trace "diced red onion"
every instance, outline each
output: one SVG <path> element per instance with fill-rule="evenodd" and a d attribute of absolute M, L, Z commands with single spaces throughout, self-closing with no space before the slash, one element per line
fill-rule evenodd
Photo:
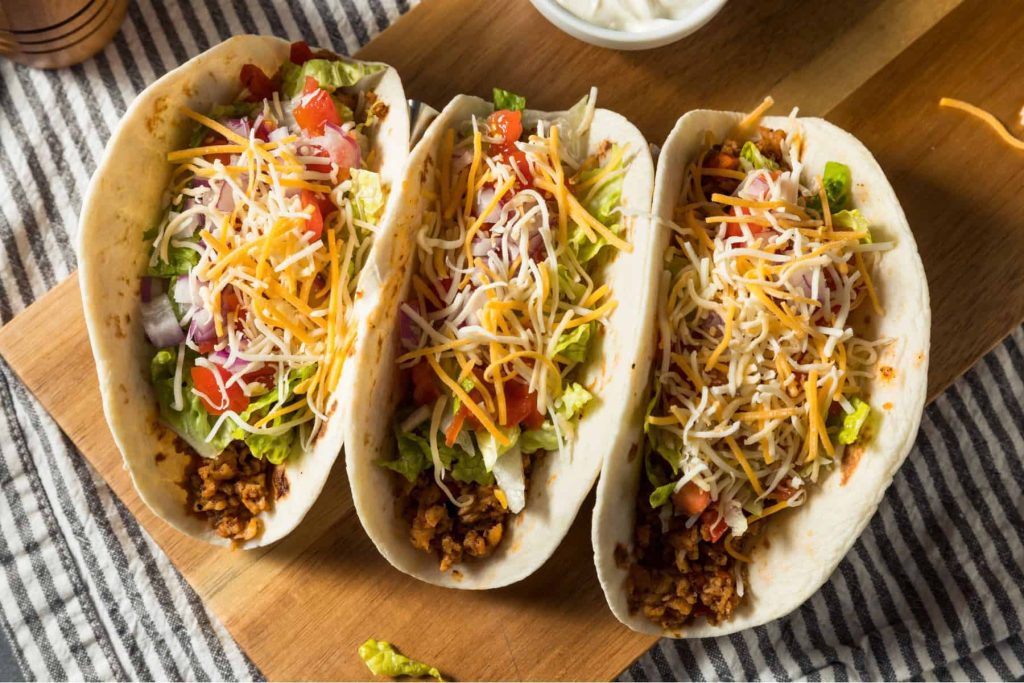
<path fill-rule="evenodd" d="M 216 204 L 217 209 L 226 213 L 231 212 L 235 206 L 235 200 L 231 186 L 226 182 L 222 182 L 219 195 Z"/>
<path fill-rule="evenodd" d="M 191 305 L 193 302 L 192 291 L 189 275 L 180 275 L 176 281 L 173 290 L 173 296 L 175 301 L 182 305 Z"/>
<path fill-rule="evenodd" d="M 486 235 L 482 235 L 479 233 L 474 237 L 471 244 L 471 251 L 474 257 L 484 257 L 493 249 L 490 238 Z"/>
<path fill-rule="evenodd" d="M 356 140 L 343 132 L 341 128 L 328 122 L 324 128 L 324 134 L 311 141 L 325 150 L 333 163 L 337 164 L 340 169 L 353 168 L 359 168 L 361 163 L 361 151 Z"/>
<path fill-rule="evenodd" d="M 213 316 L 207 309 L 199 308 L 196 311 L 191 320 L 188 335 L 192 340 L 199 343 L 215 341 L 217 338 Z"/>
<path fill-rule="evenodd" d="M 233 132 L 242 137 L 248 138 L 251 129 L 251 125 L 248 119 L 244 118 L 230 118 L 221 120 L 224 125 Z"/>
<path fill-rule="evenodd" d="M 162 283 L 158 282 L 159 278 L 146 277 L 142 278 L 142 301 L 141 310 L 143 327 L 148 338 L 155 347 L 162 348 L 179 344 L 184 340 L 184 334 L 175 314 L 170 300 L 163 292 Z"/>
<path fill-rule="evenodd" d="M 494 187 L 484 187 L 477 193 L 475 203 L 476 212 L 478 216 L 488 207 L 494 198 L 495 192 Z M 487 224 L 492 224 L 497 222 L 500 215 L 501 207 L 496 204 L 492 210 L 484 217 L 483 222 Z"/>
<path fill-rule="evenodd" d="M 281 126 L 269 132 L 267 139 L 272 142 L 280 140 L 288 136 L 289 132 L 286 126 Z"/>
<path fill-rule="evenodd" d="M 147 276 L 141 277 L 140 290 L 141 298 L 143 303 L 149 303 L 161 295 L 164 291 L 163 287 L 164 283 L 162 278 Z"/>
<path fill-rule="evenodd" d="M 403 348 L 410 349 L 415 349 L 419 341 L 418 328 L 412 318 L 406 313 L 404 309 L 399 309 L 399 318 L 400 340 Z M 415 308 L 416 306 L 415 301 L 408 304 Z"/>

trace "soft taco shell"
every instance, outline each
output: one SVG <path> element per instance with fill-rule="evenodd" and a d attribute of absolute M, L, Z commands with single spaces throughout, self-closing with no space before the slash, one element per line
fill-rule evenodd
<path fill-rule="evenodd" d="M 926 278 L 912 233 L 894 191 L 871 153 L 852 135 L 820 118 L 766 117 L 761 124 L 769 128 L 791 130 L 798 124 L 806 136 L 804 178 L 820 175 L 827 160 L 839 161 L 850 166 L 853 182 L 851 203 L 868 218 L 876 241 L 895 241 L 895 249 L 882 253 L 873 270 L 873 278 L 885 315 L 862 321 L 869 336 L 896 340 L 881 351 L 879 365 L 894 369 L 891 378 L 878 373 L 867 386 L 869 402 L 880 417 L 874 436 L 853 465 L 834 468 L 809 490 L 807 503 L 770 519 L 753 553 L 744 598 L 732 618 L 715 627 L 700 619 L 680 631 L 664 631 L 639 613 L 629 614 L 625 584 L 628 571 L 615 563 L 616 547 L 632 550 L 636 497 L 642 463 L 636 452 L 614 451 L 604 463 L 598 487 L 592 530 L 596 568 L 610 608 L 620 621 L 635 631 L 680 638 L 717 637 L 766 623 L 796 609 L 826 581 L 867 524 L 912 445 L 919 426 L 926 394 L 930 327 L 929 297 Z M 666 248 L 673 211 L 680 196 L 683 171 L 702 147 L 706 131 L 721 142 L 744 116 L 738 113 L 698 110 L 681 117 L 668 137 L 658 162 L 653 214 L 659 219 L 659 247 Z M 639 419 L 631 430 L 643 433 Z"/>
<path fill-rule="evenodd" d="M 528 489 L 526 507 L 510 525 L 497 551 L 487 558 L 469 561 L 444 574 L 439 570 L 437 558 L 410 545 L 408 524 L 396 513 L 393 473 L 375 463 L 394 457 L 394 411 L 405 390 L 399 386 L 396 359 L 399 346 L 398 309 L 405 297 L 414 265 L 414 235 L 420 225 L 422 173 L 427 164 L 435 164 L 445 130 L 475 116 L 483 119 L 493 111 L 492 105 L 477 97 L 457 96 L 442 112 L 413 151 L 402 188 L 403 202 L 390 242 L 393 268 L 382 288 L 389 296 L 387 305 L 378 306 L 379 323 L 361 334 L 356 353 L 356 392 L 362 399 L 353 406 L 350 434 L 346 437 L 347 467 L 355 505 L 364 528 L 385 558 L 401 571 L 432 584 L 465 589 L 496 588 L 521 580 L 541 566 L 559 545 L 593 484 L 605 455 L 628 449 L 627 434 L 617 428 L 638 405 L 648 368 L 641 363 L 638 340 L 647 338 L 653 325 L 652 265 L 659 260 L 647 217 L 653 190 L 653 166 L 646 141 L 640 132 L 622 116 L 606 110 L 596 110 L 588 138 L 590 154 L 605 140 L 628 145 L 634 158 L 623 182 L 623 211 L 637 213 L 627 234 L 634 247 L 633 253 L 617 253 L 603 273 L 620 305 L 612 312 L 607 329 L 601 333 L 580 380 L 596 397 L 579 423 L 571 461 L 560 460 L 557 453 L 549 453 L 535 466 Z M 526 121 L 558 115 L 527 111 Z"/>
<path fill-rule="evenodd" d="M 97 368 L 105 416 L 138 493 L 154 513 L 185 534 L 218 546 L 232 543 L 216 535 L 205 520 L 186 511 L 184 490 L 180 486 L 188 460 L 173 448 L 174 433 L 160 424 L 156 398 L 149 380 L 149 365 L 154 353 L 141 324 L 139 287 L 149 259 L 149 245 L 142 235 L 161 215 L 172 168 L 165 155 L 186 145 L 193 123 L 181 113 L 183 106 L 203 113 L 216 104 L 234 101 L 240 89 L 238 75 L 242 65 L 252 62 L 271 74 L 289 58 L 289 43 L 275 37 L 244 35 L 227 40 L 174 69 L 144 90 L 134 101 L 108 143 L 103 158 L 92 179 L 81 214 L 78 248 L 79 276 L 87 325 Z M 239 547 L 256 547 L 272 543 L 290 532 L 302 519 L 319 494 L 343 442 L 345 408 L 352 404 L 349 374 L 345 373 L 328 409 L 329 418 L 312 451 L 286 465 L 289 493 L 276 502 L 273 512 L 263 513 L 264 533 Z M 391 67 L 360 82 L 373 88 L 390 110 L 371 142 L 380 160 L 384 186 L 395 187 L 408 155 L 409 126 L 406 101 L 398 73 Z M 391 220 L 397 205 L 397 193 L 392 191 L 381 224 Z"/>

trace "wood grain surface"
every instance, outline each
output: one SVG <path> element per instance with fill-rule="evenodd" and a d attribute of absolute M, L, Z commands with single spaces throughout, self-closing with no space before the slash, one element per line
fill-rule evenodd
<path fill-rule="evenodd" d="M 797 104 L 805 112 L 825 115 L 858 136 L 874 151 L 893 182 L 917 237 L 931 286 L 934 325 L 929 392 L 933 397 L 1024 318 L 1024 155 L 1000 144 L 991 132 L 959 112 L 937 108 L 940 95 L 960 97 L 986 107 L 1008 121 L 1015 120 L 1024 87 L 1024 7 L 1021 2 L 874 0 L 823 3 L 733 2 L 703 30 L 679 44 L 644 53 L 620 53 L 589 47 L 555 31 L 524 1 L 511 5 L 480 0 L 427 0 L 366 47 L 361 56 L 388 61 L 400 69 L 410 96 L 438 105 L 457 92 L 486 94 L 493 84 L 523 92 L 537 108 L 564 107 L 593 83 L 601 86 L 600 103 L 630 116 L 653 142 L 660 142 L 678 115 L 695 106 L 745 109 L 772 92 L 782 112 Z M 0 330 L 0 353 L 147 529 L 267 676 L 273 679 L 354 679 L 368 676 L 355 650 L 368 636 L 393 640 L 411 655 L 437 663 L 448 675 L 462 679 L 611 679 L 654 641 L 626 630 L 609 614 L 595 578 L 589 541 L 589 501 L 557 554 L 536 575 L 513 587 L 484 593 L 455 592 L 420 584 L 391 569 L 377 554 L 358 524 L 340 467 L 306 520 L 287 540 L 249 553 L 218 551 L 179 535 L 153 516 L 135 495 L 105 423 L 98 414 L 98 387 L 86 339 L 76 277 L 72 277 Z"/>

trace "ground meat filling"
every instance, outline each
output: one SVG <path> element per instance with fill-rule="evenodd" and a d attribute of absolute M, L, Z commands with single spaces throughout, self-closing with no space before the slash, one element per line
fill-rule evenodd
<path fill-rule="evenodd" d="M 705 156 L 702 168 L 736 171 L 740 170 L 739 157 L 742 146 L 734 140 L 727 140 L 723 143 L 712 147 Z M 787 133 L 783 130 L 759 127 L 759 139 L 755 141 L 755 145 L 762 155 L 772 160 L 781 167 L 785 165 L 782 150 L 782 145 Z M 701 175 L 701 184 L 704 195 L 709 198 L 715 193 L 730 195 L 736 190 L 741 181 L 737 179 L 713 175 Z"/>
<path fill-rule="evenodd" d="M 469 558 L 483 558 L 491 554 L 501 542 L 514 515 L 507 510 L 498 486 L 458 482 L 447 476 L 444 481 L 456 499 L 468 497 L 468 503 L 461 508 L 453 504 L 435 481 L 432 470 L 427 470 L 411 485 L 403 478 L 399 477 L 401 489 L 398 494 L 401 500 L 399 512 L 410 526 L 409 538 L 413 546 L 421 550 L 435 554 L 440 560 L 440 571 L 445 572 Z M 528 491 L 532 464 L 532 456 L 523 454 L 524 473 Z"/>
<path fill-rule="evenodd" d="M 716 543 L 711 542 L 702 524 L 695 524 L 691 529 L 686 529 L 686 518 L 679 515 L 670 515 L 664 529 L 661 514 L 649 506 L 648 497 L 653 487 L 644 485 L 638 498 L 633 557 L 628 569 L 627 586 L 628 605 L 632 614 L 638 611 L 665 630 L 676 630 L 703 616 L 712 624 L 718 624 L 730 618 L 740 601 L 736 588 L 734 568 L 735 560 L 724 550 L 724 539 Z M 617 562 L 628 561 L 624 549 L 616 549 Z"/>
<path fill-rule="evenodd" d="M 204 458 L 197 455 L 184 443 L 179 444 L 179 449 L 191 455 L 192 459 L 185 476 L 186 504 L 191 511 L 204 518 L 219 536 L 234 541 L 248 541 L 258 536 L 264 529 L 259 515 L 273 509 L 274 501 L 288 492 L 288 483 L 283 466 L 276 466 L 265 460 L 253 457 L 243 443 L 233 442 L 217 458 Z"/>

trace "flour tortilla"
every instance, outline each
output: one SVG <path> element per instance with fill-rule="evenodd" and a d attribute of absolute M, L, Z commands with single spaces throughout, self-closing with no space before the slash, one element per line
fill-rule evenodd
<path fill-rule="evenodd" d="M 929 299 L 926 278 L 912 232 L 891 186 L 871 153 L 852 135 L 819 118 L 797 119 L 806 136 L 804 179 L 822 174 L 825 163 L 831 159 L 850 166 L 853 182 L 851 203 L 870 220 L 875 241 L 894 241 L 897 246 L 877 259 L 872 277 L 886 315 L 865 325 L 868 336 L 896 340 L 882 350 L 879 363 L 896 369 L 892 380 L 874 379 L 868 386 L 868 399 L 874 411 L 882 414 L 876 432 L 845 484 L 838 466 L 811 488 L 805 505 L 779 513 L 768 521 L 761 541 L 753 550 L 745 597 L 732 618 L 715 627 L 700 618 L 679 631 L 665 631 L 638 612 L 630 615 L 625 587 L 627 571 L 617 566 L 614 557 L 617 545 L 632 549 L 636 496 L 643 463 L 635 451 L 613 451 L 602 467 L 592 528 L 596 568 L 610 608 L 620 621 L 635 631 L 678 638 L 698 638 L 720 636 L 767 623 L 796 609 L 826 581 L 869 521 L 893 477 L 912 446 L 922 414 L 926 394 L 930 323 Z M 684 170 L 700 150 L 707 130 L 720 142 L 742 118 L 743 114 L 701 110 L 683 115 L 670 134 L 659 158 L 653 215 L 669 222 L 680 195 Z M 765 127 L 793 130 L 793 119 L 769 116 L 761 121 Z M 667 248 L 670 230 L 659 222 L 659 248 Z M 642 434 L 642 418 L 631 427 Z"/>
<path fill-rule="evenodd" d="M 494 108 L 477 97 L 458 96 L 444 109 L 412 153 L 403 188 L 404 199 L 395 234 L 388 240 L 392 247 L 392 269 L 382 291 L 388 291 L 389 305 L 378 307 L 380 325 L 360 337 L 356 353 L 356 392 L 362 399 L 353 407 L 346 462 L 355 505 L 364 528 L 385 558 L 403 572 L 435 585 L 466 589 L 485 589 L 503 586 L 525 578 L 542 565 L 558 546 L 593 484 L 605 456 L 628 449 L 627 434 L 616 428 L 638 409 L 649 367 L 641 364 L 638 340 L 648 338 L 653 327 L 654 264 L 659 261 L 648 217 L 653 188 L 653 166 L 647 144 L 640 132 L 620 115 L 600 108 L 595 112 L 588 143 L 591 154 L 604 139 L 628 146 L 634 158 L 624 179 L 622 207 L 626 213 L 636 212 L 627 235 L 634 247 L 633 253 L 616 253 L 604 275 L 619 303 L 579 379 L 596 397 L 579 423 L 571 460 L 560 458 L 557 452 L 548 453 L 533 469 L 525 508 L 509 526 L 505 538 L 492 556 L 478 560 L 470 559 L 445 574 L 439 570 L 437 557 L 411 546 L 408 523 L 395 512 L 394 473 L 375 463 L 394 457 L 395 441 L 393 430 L 395 407 L 406 392 L 398 384 L 396 359 L 399 341 L 397 319 L 400 301 L 404 301 L 415 262 L 414 238 L 422 212 L 421 177 L 426 164 L 436 163 L 445 130 L 475 117 L 486 118 Z M 558 115 L 527 111 L 526 123 Z"/>
<path fill-rule="evenodd" d="M 107 145 L 103 159 L 90 184 L 81 215 L 79 241 L 79 277 L 88 329 L 99 377 L 104 413 L 140 497 L 158 516 L 183 533 L 218 546 L 232 543 L 216 535 L 205 520 L 186 511 L 184 490 L 179 485 L 188 459 L 173 449 L 173 432 L 159 423 L 158 404 L 149 379 L 149 365 L 155 351 L 146 338 L 141 321 L 139 286 L 148 264 L 150 246 L 142 234 L 161 217 L 172 168 L 166 153 L 185 147 L 195 124 L 181 113 L 182 106 L 203 113 L 216 104 L 233 102 L 240 89 L 238 75 L 243 64 L 253 63 L 272 74 L 289 59 L 289 42 L 273 37 L 246 35 L 229 39 L 194 58 L 153 83 L 137 97 Z M 345 408 L 352 404 L 350 374 L 346 372 L 327 409 L 330 416 L 312 451 L 286 464 L 290 492 L 262 517 L 265 529 L 261 535 L 237 546 L 251 548 L 275 542 L 296 527 L 318 496 L 343 443 Z M 409 125 L 406 101 L 397 71 L 389 68 L 362 81 L 358 87 L 371 87 L 390 110 L 371 141 L 380 161 L 384 185 L 395 188 L 408 155 Z M 381 224 L 386 224 L 394 214 L 399 197 L 392 191 Z M 365 272 L 375 263 L 373 250 Z M 167 457 L 158 463 L 157 454 Z"/>

